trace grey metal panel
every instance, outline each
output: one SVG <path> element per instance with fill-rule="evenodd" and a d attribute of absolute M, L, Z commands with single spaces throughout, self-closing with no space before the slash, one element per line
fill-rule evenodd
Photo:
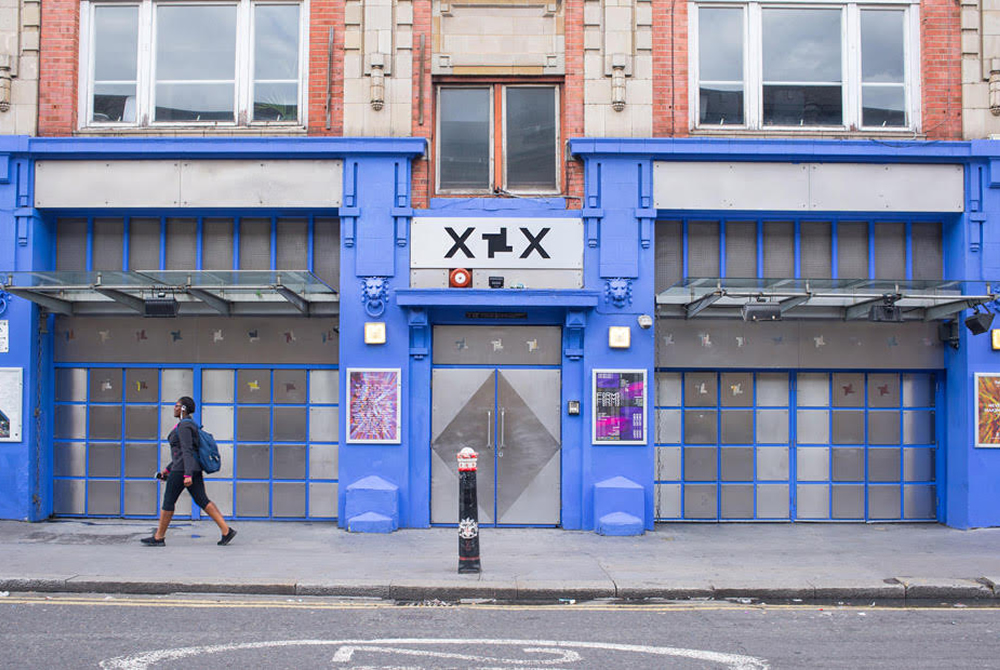
<path fill-rule="evenodd" d="M 757 486 L 757 519 L 789 519 L 789 486 L 785 484 L 765 484 Z"/>
<path fill-rule="evenodd" d="M 205 481 L 206 492 L 210 500 L 215 503 L 219 510 L 225 517 L 229 517 L 233 516 L 233 483 L 230 481 L 221 481 L 210 478 Z M 188 498 L 190 500 L 186 495 L 180 499 Z"/>
<path fill-rule="evenodd" d="M 905 448 L 903 452 L 903 477 L 905 482 L 935 481 L 935 450 L 930 448 Z"/>
<path fill-rule="evenodd" d="M 684 519 L 714 519 L 718 517 L 717 506 L 717 484 L 684 484 Z"/>
<path fill-rule="evenodd" d="M 158 445 L 151 443 L 149 444 L 126 444 L 124 449 L 125 463 L 125 477 L 148 478 L 159 469 L 157 461 Z"/>
<path fill-rule="evenodd" d="M 542 365 L 560 365 L 562 358 L 562 332 L 559 326 L 521 326 L 488 325 L 484 326 L 434 326 L 433 331 L 433 364 Z"/>
<path fill-rule="evenodd" d="M 796 488 L 796 519 L 828 519 L 830 511 L 829 485 L 823 484 L 811 484 L 803 485 L 799 484 Z"/>
<path fill-rule="evenodd" d="M 807 164 L 722 162 L 656 161 L 654 165 L 654 204 L 657 209 L 694 210 L 781 210 L 804 211 L 808 209 L 809 173 Z"/>
<path fill-rule="evenodd" d="M 221 466 L 218 472 L 214 473 L 213 477 L 222 478 L 232 478 L 234 473 L 234 444 L 225 442 L 217 442 L 218 447 L 221 459 Z"/>
<path fill-rule="evenodd" d="M 160 269 L 161 228 L 161 222 L 160 218 L 144 217 L 132 217 L 129 222 L 129 270 L 147 270 Z"/>
<path fill-rule="evenodd" d="M 757 410 L 756 419 L 756 439 L 757 443 L 774 444 L 787 444 L 789 440 L 789 411 L 785 409 L 777 409 L 773 410 Z"/>
<path fill-rule="evenodd" d="M 961 165 L 830 163 L 811 163 L 809 185 L 810 208 L 815 211 L 896 211 L 919 212 L 962 212 L 964 207 L 964 169 Z"/>
<path fill-rule="evenodd" d="M 800 481 L 825 481 L 830 479 L 830 458 L 829 447 L 796 447 L 796 478 Z"/>
<path fill-rule="evenodd" d="M 720 277 L 720 264 L 719 221 L 689 221 L 687 225 L 687 243 L 688 277 Z"/>
<path fill-rule="evenodd" d="M 838 261 L 838 277 L 841 279 L 868 278 L 869 274 L 868 262 L 869 256 L 868 222 L 838 222 L 837 227 Z"/>
<path fill-rule="evenodd" d="M 156 403 L 159 399 L 159 371 L 154 368 L 129 368 L 125 370 L 126 402 Z"/>
<path fill-rule="evenodd" d="M 934 485 L 906 485 L 904 489 L 904 518 L 909 519 L 936 519 L 936 489 Z"/>
<path fill-rule="evenodd" d="M 53 446 L 53 476 L 77 476 L 81 477 L 86 475 L 86 444 L 81 442 L 56 442 Z"/>
<path fill-rule="evenodd" d="M 658 406 L 681 406 L 681 373 L 673 372 L 658 372 L 655 377 L 656 381 L 656 391 L 655 404 Z"/>
<path fill-rule="evenodd" d="M 295 483 L 284 482 L 273 484 L 273 517 L 306 517 L 306 483 Z"/>
<path fill-rule="evenodd" d="M 174 403 L 160 405 L 160 439 L 164 441 L 168 439 L 169 434 L 178 422 L 177 418 L 173 416 Z M 169 450 L 165 458 L 165 462 L 168 463 L 170 462 Z"/>
<path fill-rule="evenodd" d="M 326 517 L 338 517 L 338 483 L 310 483 L 308 487 L 309 499 L 309 518 Z"/>
<path fill-rule="evenodd" d="M 120 402 L 122 398 L 122 368 L 94 368 L 90 370 L 89 399 L 92 402 Z"/>
<path fill-rule="evenodd" d="M 340 258 L 340 223 L 338 219 L 316 217 L 314 221 L 314 238 L 313 242 L 314 274 L 334 290 L 339 290 Z"/>
<path fill-rule="evenodd" d="M 166 223 L 166 255 L 165 268 L 169 270 L 191 270 L 196 269 L 197 261 L 197 220 L 189 218 L 167 218 Z"/>
<path fill-rule="evenodd" d="M 657 484 L 654 486 L 656 499 L 656 511 L 655 513 L 657 518 L 680 518 L 682 513 L 682 488 L 680 484 Z"/>
<path fill-rule="evenodd" d="M 913 222 L 911 226 L 912 273 L 914 280 L 941 280 L 943 276 L 943 257 L 942 224 L 938 222 Z"/>
<path fill-rule="evenodd" d="M 308 248 L 308 223 L 306 219 L 292 218 L 278 218 L 277 223 L 276 269 L 301 270 L 307 270 Z"/>
<path fill-rule="evenodd" d="M 906 277 L 906 251 L 905 224 L 899 223 L 880 222 L 874 224 L 874 246 L 872 250 L 875 260 L 874 277 L 878 279 L 902 279 Z"/>
<path fill-rule="evenodd" d="M 77 480 L 55 479 L 53 487 L 54 505 L 54 514 L 86 514 L 85 504 L 86 496 L 86 481 L 81 479 Z"/>
<path fill-rule="evenodd" d="M 202 243 L 203 247 L 202 268 L 208 270 L 228 270 L 233 269 L 233 238 L 234 220 L 230 218 L 222 218 L 212 217 L 203 219 L 202 230 Z"/>
<path fill-rule="evenodd" d="M 682 440 L 682 433 L 681 429 L 682 419 L 681 410 L 677 409 L 664 410 L 660 409 L 655 411 L 656 427 L 655 442 L 663 444 L 679 444 Z"/>
<path fill-rule="evenodd" d="M 517 268 L 509 269 L 473 268 L 472 273 L 472 289 L 488 289 L 490 278 L 497 276 L 503 278 L 505 287 L 519 286 L 531 289 L 583 289 L 583 270 Z M 411 287 L 444 288 L 448 287 L 447 276 L 448 269 L 443 270 L 441 274 L 435 274 L 435 270 L 417 270 L 411 270 Z M 439 278 L 444 278 L 444 283 L 440 282 Z"/>
<path fill-rule="evenodd" d="M 287 442 L 301 442 L 307 440 L 307 428 L 306 424 L 307 410 L 303 407 L 274 407 L 273 436 L 274 441 Z"/>
<path fill-rule="evenodd" d="M 270 218 L 254 218 L 246 217 L 239 220 L 239 268 L 243 270 L 267 270 L 271 268 L 271 229 L 272 223 Z"/>
<path fill-rule="evenodd" d="M 802 222 L 800 226 L 800 269 L 801 277 L 811 279 L 832 278 L 832 225 L 828 222 Z"/>
<path fill-rule="evenodd" d="M 754 486 L 750 484 L 730 484 L 721 486 L 721 518 L 728 519 L 754 519 Z"/>
<path fill-rule="evenodd" d="M 157 514 L 158 504 L 157 486 L 155 481 L 126 481 L 124 485 L 124 515 L 136 515 L 148 516 Z"/>
<path fill-rule="evenodd" d="M 88 410 L 88 435 L 90 439 L 103 440 L 117 440 L 122 438 L 122 408 L 118 406 L 109 406 L 91 405 Z"/>
<path fill-rule="evenodd" d="M 126 406 L 125 423 L 125 439 L 142 440 L 156 440 L 158 435 L 158 407 L 154 405 L 146 406 Z"/>
<path fill-rule="evenodd" d="M 832 383 L 833 407 L 863 407 L 865 402 L 865 375 L 860 373 L 834 373 Z"/>
<path fill-rule="evenodd" d="M 308 438 L 310 442 L 338 442 L 339 407 L 309 407 L 309 434 Z"/>
<path fill-rule="evenodd" d="M 830 404 L 830 376 L 825 373 L 802 373 L 797 376 L 796 392 L 796 402 L 799 407 L 810 406 L 826 406 Z"/>
<path fill-rule="evenodd" d="M 715 410 L 685 410 L 684 415 L 684 443 L 689 444 L 715 444 L 717 440 L 717 422 Z"/>
<path fill-rule="evenodd" d="M 836 482 L 863 482 L 865 478 L 864 448 L 860 447 L 838 447 L 832 449 L 832 480 Z"/>
<path fill-rule="evenodd" d="M 662 292 L 681 279 L 683 274 L 683 230 L 681 221 L 658 221 L 655 225 L 655 289 L 657 293 Z"/>
<path fill-rule="evenodd" d="M 121 513 L 120 494 L 120 485 L 118 481 L 100 481 L 90 480 L 87 484 L 87 513 L 91 515 L 117 515 Z"/>
<path fill-rule="evenodd" d="M 899 482 L 901 475 L 901 450 L 897 448 L 869 448 L 868 453 L 868 479 L 873 482 Z"/>
<path fill-rule="evenodd" d="M 756 401 L 758 406 L 789 406 L 789 382 L 787 373 L 760 372 L 756 374 Z"/>
<path fill-rule="evenodd" d="M 933 407 L 935 403 L 935 380 L 934 375 L 922 373 L 904 373 L 903 378 L 903 406 L 908 407 Z"/>
<path fill-rule="evenodd" d="M 337 403 L 339 400 L 339 370 L 309 370 L 309 399 L 311 403 Z"/>
<path fill-rule="evenodd" d="M 900 403 L 900 379 L 898 374 L 870 374 L 868 377 L 868 403 L 869 407 L 883 408 L 888 407 L 899 407 Z"/>
<path fill-rule="evenodd" d="M 74 218 L 61 218 L 57 220 L 56 233 L 56 270 L 63 271 L 86 271 L 87 230 L 88 225 L 86 219 Z"/>
<path fill-rule="evenodd" d="M 124 218 L 94 218 L 93 260 L 93 270 L 110 270 L 119 271 L 123 269 L 123 244 Z"/>
<path fill-rule="evenodd" d="M 79 402 L 86 401 L 87 397 L 87 370 L 83 368 L 59 368 L 55 370 L 55 399 L 57 402 L 62 401 L 75 401 Z"/>
<path fill-rule="evenodd" d="M 901 518 L 901 492 L 899 486 L 870 486 L 868 490 L 868 516 L 872 519 L 896 520 Z"/>
<path fill-rule="evenodd" d="M 720 453 L 721 470 L 720 479 L 724 481 L 754 481 L 754 449 L 750 447 L 722 447 Z"/>
<path fill-rule="evenodd" d="M 757 447 L 756 451 L 757 471 L 757 480 L 787 480 L 789 476 L 789 447 Z"/>
<path fill-rule="evenodd" d="M 271 437 L 271 424 L 270 407 L 239 407 L 237 413 L 237 441 L 269 441 Z"/>
<path fill-rule="evenodd" d="M 230 403 L 234 401 L 234 371 L 225 369 L 209 369 L 202 372 L 202 401 L 209 403 Z"/>
<path fill-rule="evenodd" d="M 861 485 L 834 485 L 832 493 L 832 518 L 837 519 L 863 519 L 865 515 L 864 498 L 865 487 Z"/>
<path fill-rule="evenodd" d="M 724 444 L 751 444 L 753 440 L 753 410 L 724 410 L 721 417 L 721 437 L 720 442 Z"/>
<path fill-rule="evenodd" d="M 665 481 L 676 481 L 682 479 L 682 470 L 681 447 L 656 447 L 656 465 L 655 476 L 656 480 Z"/>
<path fill-rule="evenodd" d="M 834 411 L 832 419 L 832 444 L 863 444 L 865 440 L 865 416 L 863 411 Z"/>
<path fill-rule="evenodd" d="M 749 407 L 753 405 L 753 374 L 748 372 L 725 372 L 721 374 L 720 393 L 722 407 Z"/>
<path fill-rule="evenodd" d="M 824 444 L 830 442 L 830 419 L 828 410 L 797 410 L 796 419 L 797 425 L 796 438 L 797 444 Z"/>
<path fill-rule="evenodd" d="M 787 278 L 795 276 L 794 224 L 790 222 L 768 221 L 763 224 L 763 277 Z"/>
<path fill-rule="evenodd" d="M 161 375 L 161 400 L 166 401 L 175 402 L 180 396 L 191 396 L 193 388 L 193 371 L 190 369 L 163 369 Z"/>
<path fill-rule="evenodd" d="M 278 404 L 305 404 L 307 387 L 306 370 L 299 370 L 279 369 L 274 371 L 274 402 Z"/>
<path fill-rule="evenodd" d="M 309 479 L 338 479 L 338 445 L 322 445 L 310 444 L 308 460 L 309 466 Z"/>
<path fill-rule="evenodd" d="M 180 165 L 180 179 L 181 207 L 340 207 L 342 200 L 342 160 L 302 159 L 296 160 L 207 160 L 185 161 Z"/>
<path fill-rule="evenodd" d="M 684 464 L 684 480 L 689 481 L 708 481 L 717 479 L 717 447 L 685 447 L 683 452 Z"/>
<path fill-rule="evenodd" d="M 203 405 L 200 409 L 200 420 L 206 428 L 216 437 L 217 441 L 231 441 L 234 437 L 234 407 L 227 405 Z"/>
<path fill-rule="evenodd" d="M 900 414 L 896 411 L 870 411 L 868 415 L 868 443 L 874 445 L 898 445 L 900 441 Z"/>
<path fill-rule="evenodd" d="M 726 259 L 726 276 L 734 278 L 749 278 L 757 276 L 757 224 L 753 221 L 725 221 Z"/>
<path fill-rule="evenodd" d="M 237 402 L 243 404 L 262 404 L 270 402 L 271 388 L 271 371 L 266 369 L 245 369 L 237 371 Z"/>
<path fill-rule="evenodd" d="M 307 445 L 281 445 L 274 445 L 273 464 L 273 478 L 278 479 L 306 479 Z"/>
<path fill-rule="evenodd" d="M 924 368 L 942 368 L 944 363 L 944 347 L 937 336 L 937 323 L 915 321 L 899 324 L 870 323 L 866 321 L 844 322 L 813 320 L 802 320 L 798 322 L 799 365 L 806 367 L 835 369 L 840 368 L 879 370 L 900 370 Z M 863 398 L 865 390 L 861 387 L 855 387 L 858 396 Z M 835 390 L 843 398 L 843 389 Z"/>
<path fill-rule="evenodd" d="M 87 407 L 83 405 L 57 405 L 55 409 L 55 439 L 81 439 L 87 437 L 86 425 L 87 415 Z"/>
<path fill-rule="evenodd" d="M 269 515 L 269 501 L 270 495 L 268 483 L 246 482 L 238 482 L 236 486 L 236 515 L 243 517 L 265 517 Z"/>
<path fill-rule="evenodd" d="M 684 404 L 689 407 L 713 407 L 717 405 L 717 376 L 715 372 L 691 372 L 684 375 Z"/>
<path fill-rule="evenodd" d="M 169 160 L 112 160 L 56 161 L 42 160 L 35 163 L 35 207 L 107 208 L 176 207 L 180 205 L 180 173 L 178 161 Z"/>

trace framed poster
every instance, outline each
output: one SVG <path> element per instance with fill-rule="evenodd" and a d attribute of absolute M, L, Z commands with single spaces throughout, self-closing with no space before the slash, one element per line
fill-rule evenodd
<path fill-rule="evenodd" d="M 647 439 L 646 426 L 646 369 L 621 370 L 605 369 L 593 369 L 592 399 L 593 411 L 593 444 L 644 445 Z"/>
<path fill-rule="evenodd" d="M 976 391 L 976 447 L 985 448 L 1000 448 L 1000 374 L 994 373 L 975 373 Z"/>
<path fill-rule="evenodd" d="M 0 442 L 20 442 L 22 437 L 23 368 L 0 368 Z"/>
<path fill-rule="evenodd" d="M 401 369 L 348 368 L 347 392 L 348 396 L 347 443 L 357 443 L 388 444 L 401 442 Z"/>

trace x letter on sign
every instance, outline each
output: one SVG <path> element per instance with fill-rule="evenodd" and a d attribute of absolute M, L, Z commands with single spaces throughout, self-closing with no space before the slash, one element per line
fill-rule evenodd
<path fill-rule="evenodd" d="M 454 241 L 454 243 L 450 250 L 446 253 L 445 258 L 452 258 L 459 250 L 464 253 L 466 258 L 474 258 L 474 256 L 465 243 L 475 229 L 471 227 L 466 228 L 464 232 L 460 235 L 451 227 L 444 228 Z"/>
<path fill-rule="evenodd" d="M 537 250 L 538 254 L 543 258 L 548 259 L 550 258 L 549 254 L 544 250 L 540 244 L 541 240 L 551 229 L 547 227 L 541 229 L 537 236 L 533 236 L 527 228 L 521 227 L 520 229 L 522 233 L 527 239 L 529 244 L 525 250 L 519 257 L 523 259 L 528 257 L 533 250 Z"/>

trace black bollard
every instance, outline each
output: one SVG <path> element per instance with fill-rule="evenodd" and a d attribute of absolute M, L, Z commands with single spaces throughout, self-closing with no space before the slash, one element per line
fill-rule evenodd
<path fill-rule="evenodd" d="M 472 448 L 466 447 L 461 450 L 457 456 L 460 477 L 459 490 L 459 560 L 458 573 L 481 573 L 478 516 L 477 487 L 476 471 L 477 465 L 477 454 Z"/>

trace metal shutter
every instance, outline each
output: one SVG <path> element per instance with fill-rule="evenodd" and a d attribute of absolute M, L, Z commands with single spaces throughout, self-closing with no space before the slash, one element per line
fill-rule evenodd
<path fill-rule="evenodd" d="M 772 222 L 764 222 L 763 237 L 763 276 L 771 278 L 787 278 L 794 277 L 794 224 L 790 222 Z"/>
<path fill-rule="evenodd" d="M 203 222 L 203 258 L 202 267 L 206 270 L 233 270 L 233 218 L 205 218 Z"/>
<path fill-rule="evenodd" d="M 123 267 L 123 244 L 124 222 L 123 218 L 98 218 L 94 220 L 93 270 L 108 270 L 121 271 Z"/>
<path fill-rule="evenodd" d="M 807 222 L 800 225 L 800 272 L 802 278 L 832 278 L 832 253 L 831 224 L 827 222 Z"/>
<path fill-rule="evenodd" d="M 873 250 L 875 263 L 874 278 L 879 279 L 906 279 L 906 256 L 905 223 L 875 223 L 874 246 Z"/>
<path fill-rule="evenodd" d="M 725 223 L 726 257 L 726 276 L 734 278 L 752 278 L 757 276 L 757 227 L 756 222 L 738 222 L 730 221 Z"/>
<path fill-rule="evenodd" d="M 314 222 L 314 274 L 335 290 L 339 290 L 340 254 L 340 237 L 339 220 L 334 218 L 316 218 Z"/>
<path fill-rule="evenodd" d="M 276 269 L 301 270 L 307 269 L 308 257 L 308 222 L 304 219 L 280 218 L 277 222 L 277 262 Z"/>
<path fill-rule="evenodd" d="M 926 280 L 941 280 L 943 275 L 942 227 L 939 222 L 912 223 L 911 233 L 912 237 L 912 255 L 913 279 Z"/>
<path fill-rule="evenodd" d="M 160 270 L 160 254 L 161 222 L 159 218 L 130 218 L 129 229 L 129 270 Z"/>
<path fill-rule="evenodd" d="M 868 224 L 864 222 L 838 222 L 837 227 L 838 261 L 838 278 L 845 279 L 868 278 Z"/>
<path fill-rule="evenodd" d="M 197 221 L 193 219 L 169 218 L 167 222 L 166 249 L 166 270 L 191 270 L 196 269 L 197 261 Z"/>
<path fill-rule="evenodd" d="M 720 273 L 719 234 L 719 223 L 706 221 L 688 222 L 688 277 L 718 277 Z"/>
<path fill-rule="evenodd" d="M 682 278 L 683 270 L 683 257 L 682 226 L 680 221 L 661 221 L 656 223 L 655 232 L 656 237 L 655 242 L 655 290 L 657 294 L 665 290 Z"/>
<path fill-rule="evenodd" d="M 253 218 L 242 218 L 239 224 L 239 247 L 240 251 L 239 268 L 246 270 L 270 270 L 271 236 L 271 219 Z"/>
<path fill-rule="evenodd" d="M 85 271 L 86 267 L 87 232 L 87 221 L 83 219 L 58 219 L 56 237 L 56 270 Z"/>

